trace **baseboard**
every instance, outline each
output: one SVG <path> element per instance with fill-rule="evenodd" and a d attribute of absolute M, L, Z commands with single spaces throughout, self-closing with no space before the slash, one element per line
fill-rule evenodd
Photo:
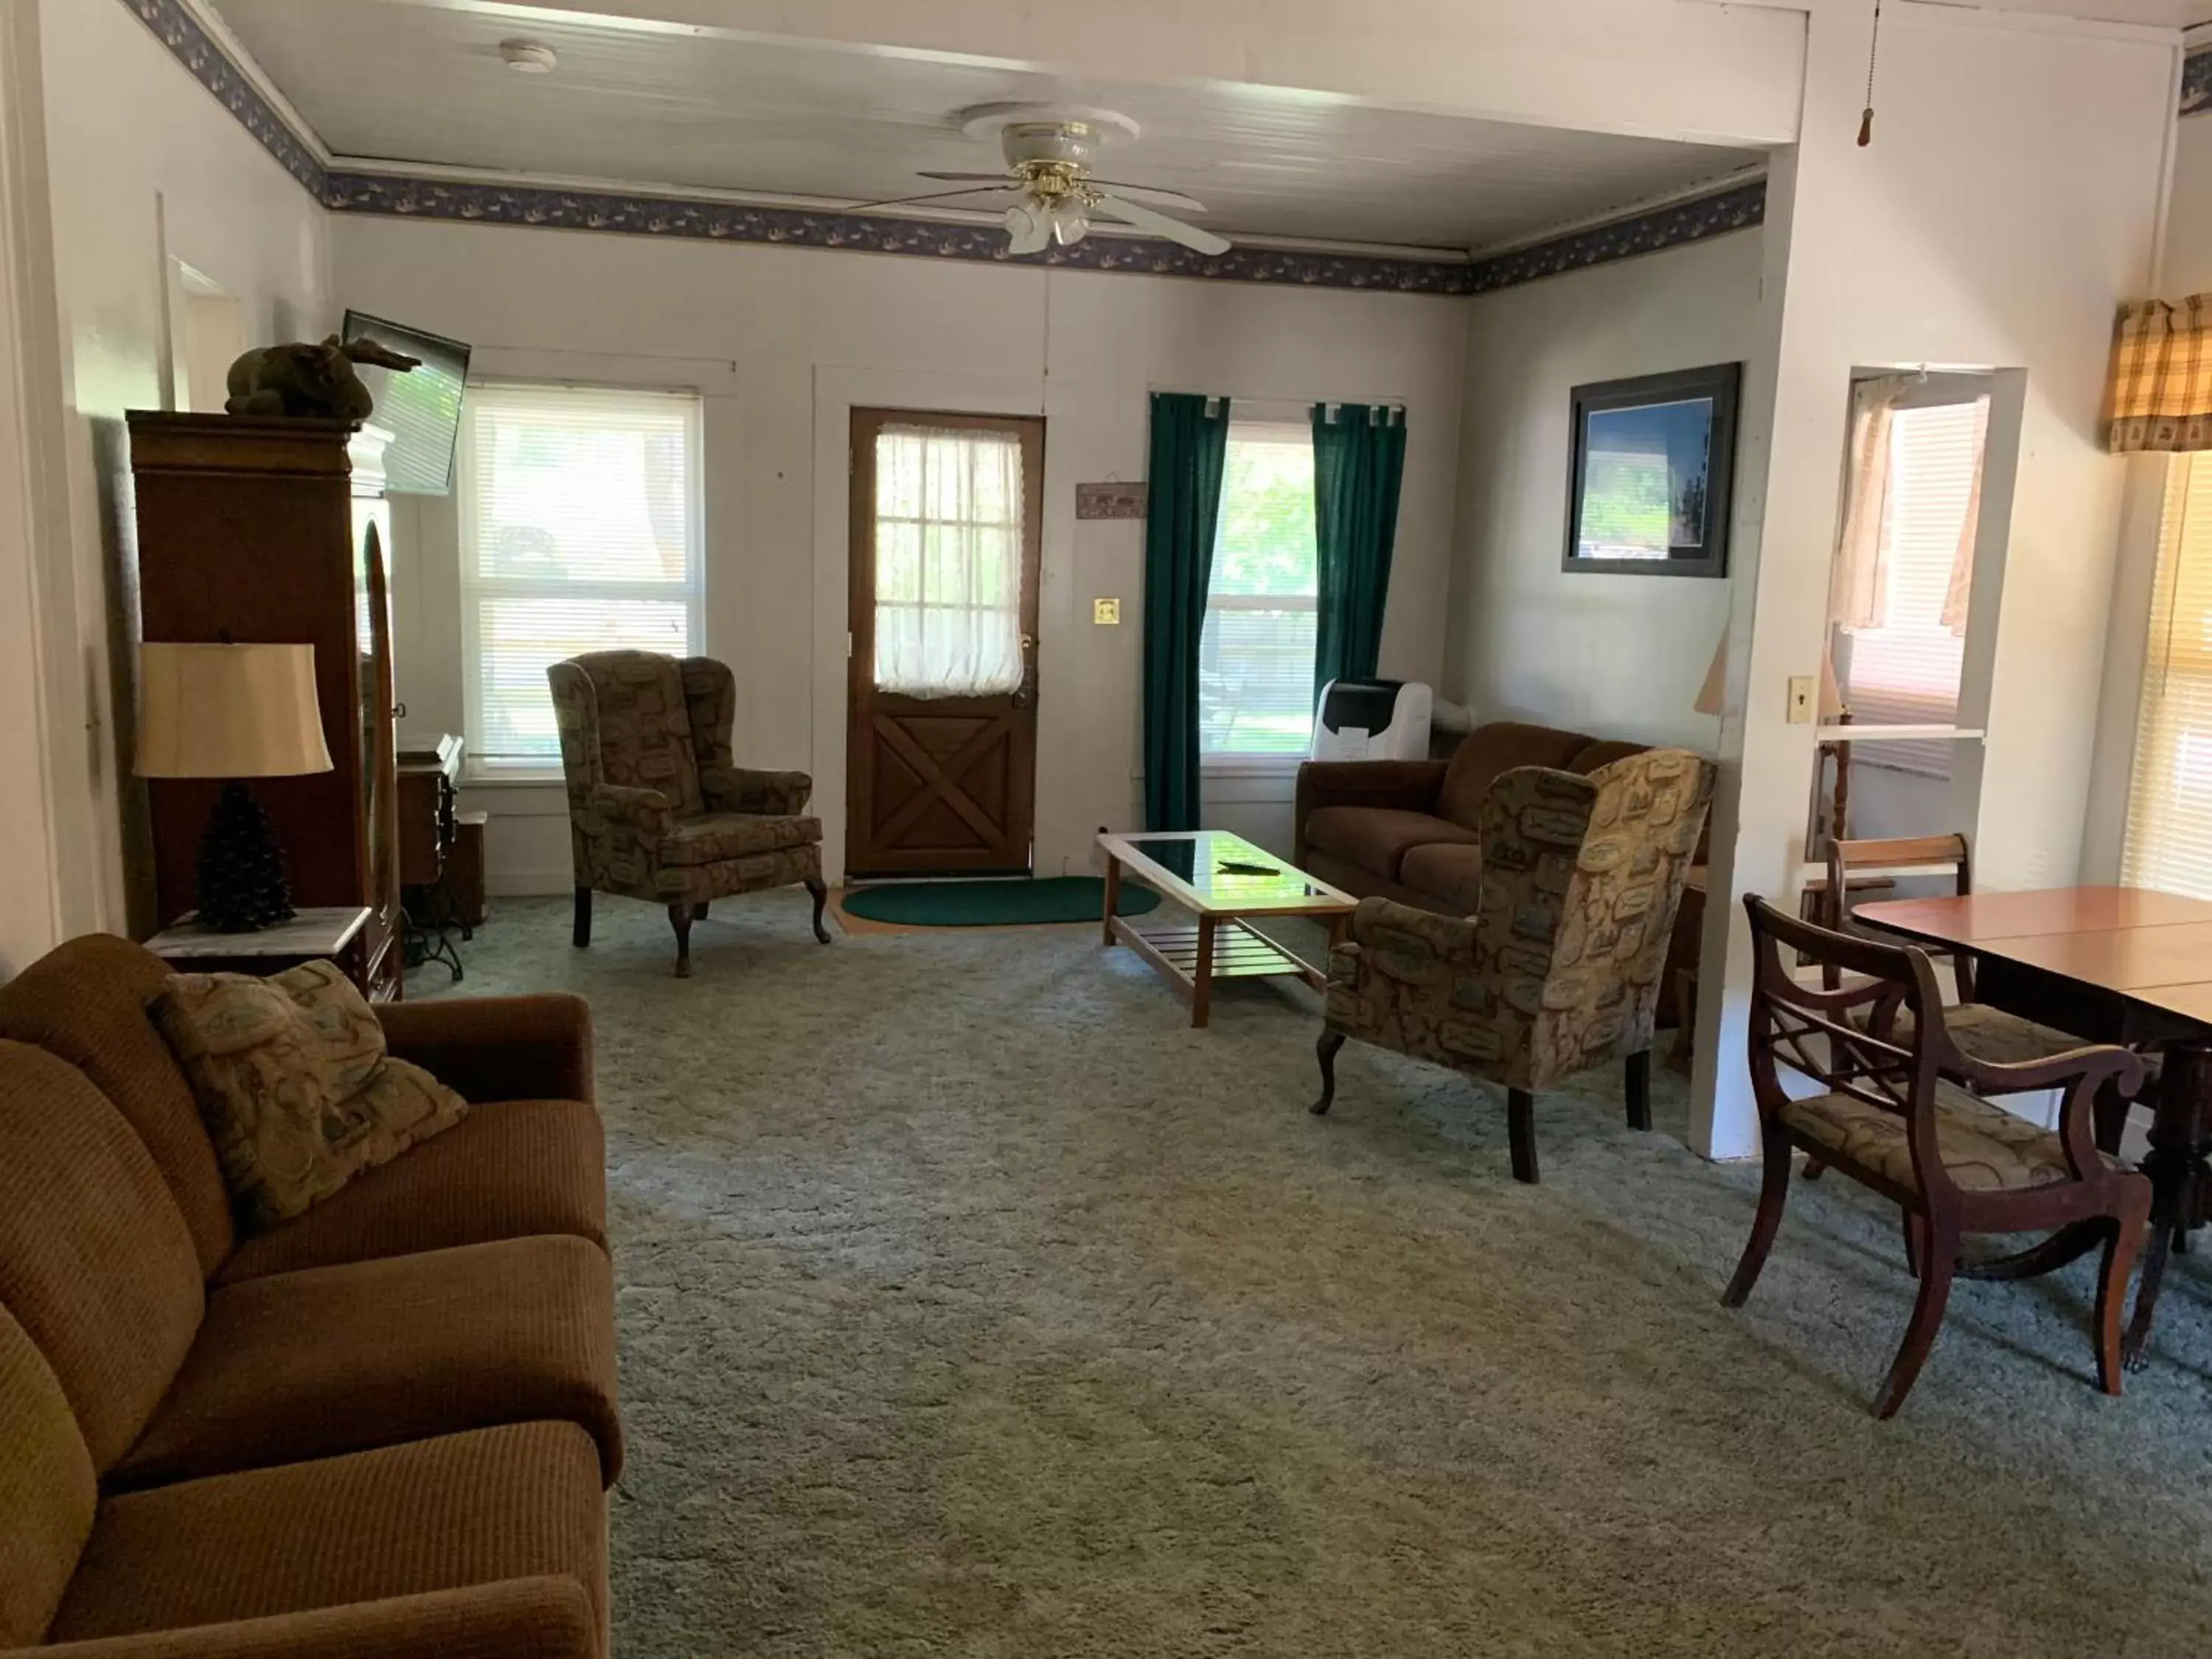
<path fill-rule="evenodd" d="M 553 871 L 497 871 L 486 872 L 486 891 L 489 897 L 550 896 L 570 894 L 574 884 L 573 872 L 566 869 Z"/>

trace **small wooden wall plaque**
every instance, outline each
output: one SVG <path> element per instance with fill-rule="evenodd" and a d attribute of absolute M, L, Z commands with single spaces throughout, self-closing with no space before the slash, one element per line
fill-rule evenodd
<path fill-rule="evenodd" d="M 1147 496 L 1145 483 L 1106 482 L 1079 483 L 1076 487 L 1076 516 L 1079 520 L 1139 520 L 1146 518 Z"/>

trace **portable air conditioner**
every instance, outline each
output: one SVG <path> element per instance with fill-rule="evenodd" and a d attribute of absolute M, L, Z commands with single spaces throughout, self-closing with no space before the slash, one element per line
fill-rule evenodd
<path fill-rule="evenodd" d="M 1330 681 L 1322 691 L 1309 756 L 1316 760 L 1419 760 L 1428 758 L 1433 702 L 1431 688 L 1425 683 L 1374 679 L 1341 679 Z"/>

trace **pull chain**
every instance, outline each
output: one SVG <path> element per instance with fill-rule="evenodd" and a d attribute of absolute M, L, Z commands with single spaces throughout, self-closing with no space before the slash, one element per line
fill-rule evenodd
<path fill-rule="evenodd" d="M 1870 39 L 1866 100 L 1856 139 L 1856 147 L 1864 148 L 1870 144 L 1874 114 L 1873 103 L 1881 13 L 1881 0 L 1875 0 L 1873 28 Z"/>

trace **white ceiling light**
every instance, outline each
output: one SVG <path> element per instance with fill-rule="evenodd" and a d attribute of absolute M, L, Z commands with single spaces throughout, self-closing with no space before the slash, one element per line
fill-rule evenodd
<path fill-rule="evenodd" d="M 500 42 L 499 52 L 507 66 L 515 73 L 540 76 L 550 74 L 557 64 L 558 56 L 552 47 L 540 42 L 520 39 L 511 39 Z"/>

